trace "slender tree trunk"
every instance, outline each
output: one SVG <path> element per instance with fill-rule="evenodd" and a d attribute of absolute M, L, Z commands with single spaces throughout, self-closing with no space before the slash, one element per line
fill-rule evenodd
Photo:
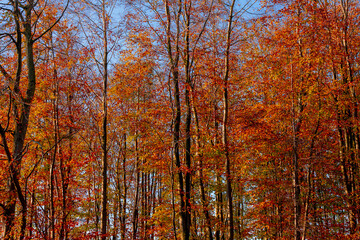
<path fill-rule="evenodd" d="M 226 41 L 225 62 L 224 78 L 223 79 L 224 83 L 223 90 L 223 103 L 224 107 L 223 114 L 223 132 L 222 141 L 225 158 L 226 164 L 225 162 L 226 172 L 226 184 L 227 194 L 229 221 L 229 230 L 228 228 L 229 233 L 228 240 L 234 240 L 234 231 L 233 208 L 232 184 L 231 173 L 231 165 L 229 153 L 228 142 L 228 135 L 227 131 L 228 125 L 228 90 L 229 68 L 230 56 L 231 38 L 233 18 L 233 13 L 234 7 L 236 0 L 232 0 L 230 10 L 228 21 L 228 25 Z"/>
<path fill-rule="evenodd" d="M 114 197 L 115 201 L 113 205 L 113 225 L 112 240 L 117 240 L 118 231 L 119 215 L 118 217 L 119 209 L 119 202 L 115 200 L 119 200 L 116 198 L 115 198 Z"/>
<path fill-rule="evenodd" d="M 68 163 L 72 161 L 73 155 L 73 138 L 74 130 L 72 126 L 68 127 L 69 145 L 69 155 L 66 161 L 62 158 L 60 158 L 60 172 L 62 187 L 62 193 L 61 191 L 62 196 L 61 217 L 61 225 L 59 237 L 59 240 L 68 239 L 69 228 L 68 227 L 67 220 L 70 210 L 68 207 L 68 197 L 69 177 L 71 169 Z M 67 105 L 69 114 L 69 118 L 71 125 L 74 125 L 73 112 L 73 98 L 74 98 L 72 90 L 72 80 L 70 72 L 68 75 L 69 79 L 69 84 L 67 90 L 68 91 L 67 98 Z"/>
<path fill-rule="evenodd" d="M 293 120 L 293 173 L 293 193 L 294 215 L 294 239 L 296 240 L 300 240 L 301 235 L 300 226 L 300 216 L 301 212 L 300 207 L 300 192 L 299 173 L 298 152 L 298 135 L 300 127 L 300 121 Z"/>
<path fill-rule="evenodd" d="M 175 201 L 174 186 L 175 182 L 174 165 L 174 161 L 172 156 L 171 168 L 170 166 L 171 182 L 171 195 L 172 213 L 172 221 L 174 236 L 175 240 L 179 239 L 177 237 L 176 219 L 176 214 Z"/>
<path fill-rule="evenodd" d="M 141 234 L 142 232 L 141 237 L 143 239 L 147 239 L 146 231 L 147 213 L 147 173 L 142 171 L 141 193 Z M 145 164 L 144 161 L 143 164 Z"/>
<path fill-rule="evenodd" d="M 302 238 L 300 239 L 305 240 L 306 238 L 306 234 L 308 227 L 308 220 L 310 208 L 310 204 L 312 188 L 313 185 L 312 180 L 312 164 L 314 163 L 310 162 L 308 169 L 306 180 L 307 182 L 307 191 L 305 200 L 304 213 L 304 217 L 302 231 Z M 319 95 L 318 103 L 319 105 L 317 122 L 310 145 L 310 153 L 309 157 L 310 161 L 314 160 L 313 159 L 315 142 L 316 139 L 319 131 L 320 123 L 321 99 Z M 319 86 L 319 81 L 318 83 L 318 88 Z"/>
<path fill-rule="evenodd" d="M 94 204 L 95 222 L 95 229 L 97 233 L 100 233 L 100 227 L 99 229 L 100 219 L 100 214 L 101 216 L 100 207 L 100 198 L 97 192 L 98 192 L 97 185 L 97 179 L 95 175 L 94 174 L 92 181 L 93 179 L 93 187 L 92 192 L 94 195 Z M 95 172 L 94 168 L 93 170 L 92 168 L 92 172 Z M 88 154 L 91 155 L 91 152 Z"/>
<path fill-rule="evenodd" d="M 108 25 L 108 21 L 105 6 L 105 0 L 103 0 L 102 3 L 103 38 L 103 70 L 103 111 L 102 134 L 102 149 L 103 153 L 102 162 L 102 200 L 101 223 L 101 239 L 106 240 L 107 230 L 108 213 L 107 209 L 108 193 L 108 162 L 107 129 L 107 117 L 108 113 L 107 108 L 107 99 L 108 77 L 108 41 L 107 37 Z"/>
<path fill-rule="evenodd" d="M 139 198 L 140 176 L 141 178 L 139 166 L 140 165 L 138 143 L 138 133 L 136 130 L 135 136 L 136 134 L 135 141 L 135 145 L 136 163 L 136 167 L 135 172 L 136 176 L 135 181 L 136 181 L 135 186 L 135 197 L 133 211 L 132 225 L 133 229 L 132 239 L 135 240 L 137 239 L 137 234 L 138 224 L 139 216 L 138 218 L 139 212 L 139 205 L 138 207 Z"/>
<path fill-rule="evenodd" d="M 53 80 L 55 85 L 53 90 L 54 92 L 55 98 L 53 101 L 53 110 L 54 142 L 54 149 L 53 154 L 50 165 L 50 222 L 50 238 L 55 240 L 55 223 L 56 225 L 55 213 L 56 213 L 54 196 L 55 194 L 55 177 L 56 161 L 59 150 L 59 86 L 56 65 L 54 61 L 54 65 Z M 55 51 L 52 37 L 52 33 L 50 30 L 50 40 L 51 44 L 52 60 L 55 61 L 55 55 L 54 51 Z"/>
<path fill-rule="evenodd" d="M 340 126 L 341 130 L 339 130 L 341 141 L 341 157 L 343 177 L 345 188 L 345 192 L 347 196 L 347 203 L 349 211 L 350 234 L 353 235 L 357 233 L 358 222 L 360 219 L 359 198 L 356 193 L 359 187 L 359 161 L 358 157 L 359 141 L 358 124 L 357 126 L 358 118 L 358 99 L 356 95 L 354 83 L 353 68 L 351 61 L 351 56 L 349 50 L 349 17 L 351 13 L 350 8 L 351 1 L 348 0 L 344 1 L 340 1 L 340 5 L 342 12 L 342 20 L 344 24 L 342 27 L 342 37 L 341 42 L 344 58 L 341 64 L 342 81 L 341 83 L 344 88 L 343 98 L 347 99 L 351 99 L 351 103 L 346 103 L 342 110 L 341 119 L 342 121 Z"/>
<path fill-rule="evenodd" d="M 309 210 L 310 205 L 311 191 L 311 178 L 312 170 L 310 165 L 308 171 L 307 175 L 307 179 L 308 189 L 306 195 L 304 214 L 304 218 L 302 232 L 302 238 L 300 239 L 305 240 L 306 238 L 306 234 L 308 222 Z"/>
<path fill-rule="evenodd" d="M 220 173 L 221 169 L 220 170 L 218 163 L 216 166 L 216 180 L 215 178 L 216 186 L 216 198 L 215 211 L 217 223 L 215 230 L 215 239 L 218 240 L 223 239 L 223 234 L 221 230 L 221 224 L 222 226 L 224 222 L 223 209 L 223 200 L 222 185 L 222 181 Z M 213 105 L 214 109 L 214 129 L 215 135 L 213 141 L 213 147 L 216 147 L 220 142 L 218 132 L 219 123 L 218 122 L 218 111 L 216 98 L 217 92 L 215 88 L 214 95 L 214 101 Z"/>
<path fill-rule="evenodd" d="M 299 163 L 299 137 L 302 120 L 302 114 L 304 107 L 302 100 L 303 94 L 300 88 L 301 93 L 296 93 L 295 89 L 295 82 L 292 76 L 291 81 L 293 93 L 292 100 L 292 113 L 293 117 L 292 122 L 293 137 L 292 135 L 293 161 L 293 171 L 292 175 L 293 193 L 294 222 L 294 240 L 301 240 L 301 228 L 300 224 L 301 218 L 301 206 L 300 185 L 300 181 L 299 176 L 300 172 Z M 297 12 L 297 20 L 298 22 L 296 28 L 298 48 L 298 55 L 299 59 L 303 59 L 302 45 L 302 41 L 300 31 L 301 14 L 301 10 L 300 5 L 298 5 Z M 303 82 L 303 72 L 301 64 L 300 66 L 299 72 L 300 76 L 299 79 L 299 83 Z"/>
<path fill-rule="evenodd" d="M 126 220 L 127 212 L 126 214 L 127 202 L 127 184 L 126 186 L 127 180 L 126 161 L 127 143 L 126 145 L 127 138 L 125 133 L 124 132 L 123 139 L 123 160 L 122 164 L 123 170 L 123 194 L 122 201 L 121 220 L 121 240 L 124 240 L 126 236 Z"/>
<path fill-rule="evenodd" d="M 182 0 L 178 0 L 177 9 L 175 15 L 176 34 L 175 39 L 175 50 L 172 46 L 171 29 L 171 21 L 170 4 L 168 0 L 164 0 L 167 20 L 166 25 L 166 38 L 167 50 L 171 68 L 172 79 L 173 87 L 175 111 L 173 131 L 174 155 L 175 164 L 177 168 L 179 186 L 180 204 L 180 218 L 181 232 L 182 240 L 189 240 L 190 235 L 189 228 L 187 209 L 186 196 L 184 189 L 184 181 L 183 172 L 181 169 L 182 166 L 180 158 L 180 135 L 181 113 L 180 91 L 179 88 L 179 51 L 180 29 L 180 20 L 182 9 Z"/>
<path fill-rule="evenodd" d="M 33 226 L 34 222 L 37 222 L 37 212 L 35 210 L 35 192 L 34 190 L 31 194 L 30 209 L 31 209 L 30 214 L 29 227 L 30 227 L 28 235 L 29 239 L 32 239 L 33 231 Z"/>
<path fill-rule="evenodd" d="M 213 240 L 211 221 L 209 212 L 208 207 L 207 195 L 205 191 L 203 171 L 203 167 L 202 155 L 200 152 L 200 130 L 196 107 L 194 105 L 194 100 L 193 103 L 193 112 L 195 123 L 195 128 L 196 134 L 195 143 L 196 147 L 195 158 L 197 159 L 198 163 L 199 187 L 201 198 L 202 206 L 202 210 L 205 217 L 205 220 L 208 233 L 208 238 L 209 240 Z"/>
<path fill-rule="evenodd" d="M 192 5 L 192 1 L 184 1 L 185 23 L 185 57 L 184 61 L 185 65 L 185 80 L 186 84 L 185 89 L 185 103 L 186 107 L 185 126 L 185 162 L 186 166 L 185 177 L 185 205 L 186 213 L 185 211 L 186 219 L 186 224 L 185 239 L 190 239 L 191 219 L 191 175 L 192 171 L 191 162 L 191 122 L 192 118 L 191 114 L 191 110 L 190 89 L 192 85 L 190 73 L 190 23 L 191 21 L 190 16 Z"/>

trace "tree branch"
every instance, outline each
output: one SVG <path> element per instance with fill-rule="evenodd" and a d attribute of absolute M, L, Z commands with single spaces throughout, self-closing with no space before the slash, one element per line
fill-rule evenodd
<path fill-rule="evenodd" d="M 61 19 L 64 15 L 65 12 L 68 7 L 70 0 L 68 0 L 66 5 L 61 14 L 59 18 L 46 30 L 36 38 L 32 41 L 35 42 L 41 38 L 53 28 Z"/>

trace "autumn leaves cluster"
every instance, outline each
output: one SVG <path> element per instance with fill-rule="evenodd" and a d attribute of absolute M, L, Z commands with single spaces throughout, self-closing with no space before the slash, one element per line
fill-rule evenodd
<path fill-rule="evenodd" d="M 188 0 L 138 1 L 52 1 L 11 1 L 1 3 L 0 102 L 0 187 L 0 234 L 5 239 L 293 239 L 356 239 L 360 237 L 359 98 L 360 6 L 357 0 L 245 1 Z"/>

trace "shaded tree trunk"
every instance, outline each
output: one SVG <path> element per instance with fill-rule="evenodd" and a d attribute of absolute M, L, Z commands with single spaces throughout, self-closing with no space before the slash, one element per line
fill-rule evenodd
<path fill-rule="evenodd" d="M 234 7 L 236 0 L 232 0 L 230 8 L 230 11 L 228 19 L 228 26 L 226 39 L 225 62 L 225 66 L 223 82 L 223 104 L 224 108 L 223 113 L 223 132 L 222 139 L 223 149 L 225 157 L 226 179 L 227 199 L 228 203 L 229 225 L 228 230 L 229 234 L 228 239 L 233 240 L 234 238 L 234 230 L 233 207 L 232 185 L 231 172 L 231 165 L 229 153 L 228 134 L 228 91 L 228 86 L 229 86 L 228 82 L 229 76 L 230 58 L 231 36 L 232 31 L 233 15 Z"/>
<path fill-rule="evenodd" d="M 103 153 L 102 160 L 102 197 L 101 202 L 102 200 L 101 221 L 101 239 L 106 240 L 107 230 L 108 212 L 107 208 L 108 196 L 108 161 L 107 128 L 108 121 L 107 119 L 108 115 L 107 106 L 107 100 L 108 78 L 108 40 L 107 36 L 108 28 L 108 18 L 106 13 L 105 6 L 106 2 L 103 0 L 102 3 L 103 38 L 103 61 L 102 65 L 103 69 L 103 109 L 102 132 L 102 149 Z"/>

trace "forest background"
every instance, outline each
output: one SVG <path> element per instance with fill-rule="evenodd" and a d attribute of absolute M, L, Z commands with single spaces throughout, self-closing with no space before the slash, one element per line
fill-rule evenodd
<path fill-rule="evenodd" d="M 47 0 L 0 0 L 0 105 L 0 237 L 4 239 L 183 239 L 230 239 L 360 239 L 359 104 L 360 5 L 358 0 L 266 0 L 261 1 L 211 0 L 75 0 L 69 1 Z"/>

